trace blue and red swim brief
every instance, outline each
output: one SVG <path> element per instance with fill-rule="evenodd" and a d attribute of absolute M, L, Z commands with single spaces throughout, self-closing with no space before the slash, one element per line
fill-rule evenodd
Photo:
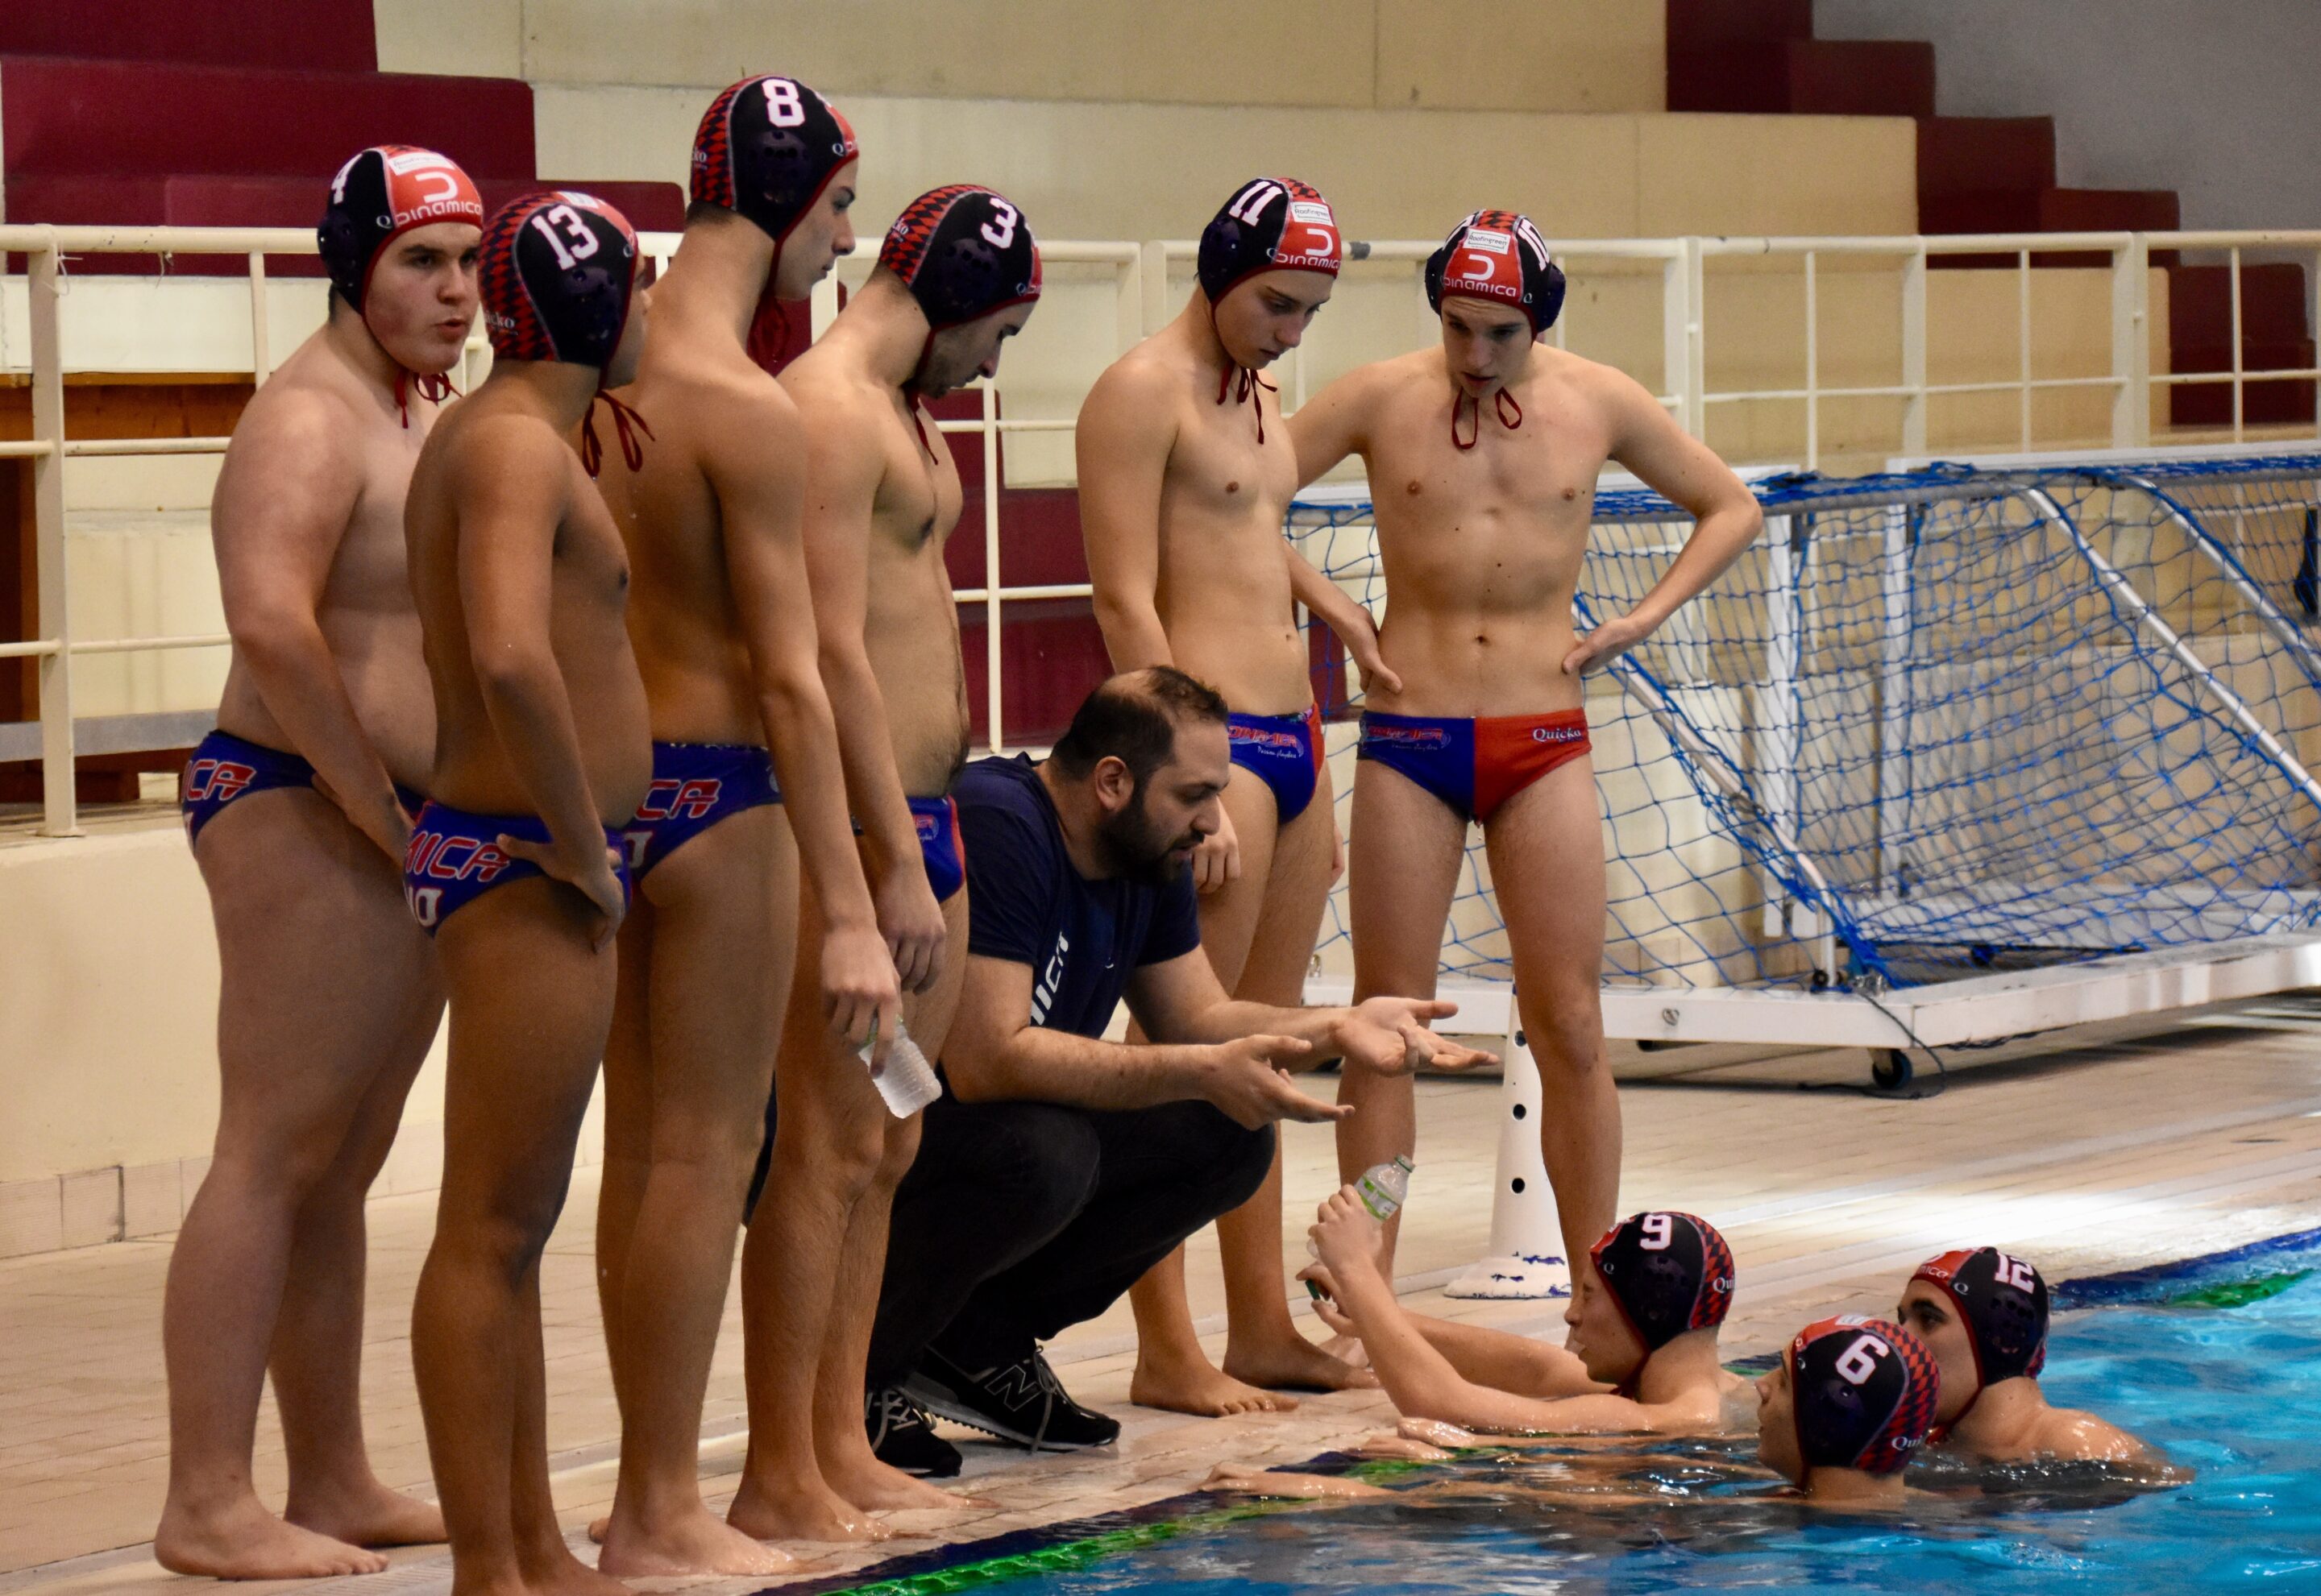
<path fill-rule="evenodd" d="M 929 884 L 938 904 L 949 901 L 965 884 L 964 851 L 955 801 L 947 795 L 935 797 L 910 797 L 907 802 L 914 821 Z"/>
<path fill-rule="evenodd" d="M 1512 797 L 1563 764 L 1590 750 L 1585 711 L 1572 710 L 1543 715 L 1477 718 L 1414 717 L 1367 712 L 1361 716 L 1358 758 L 1381 764 L 1415 783 L 1463 817 L 1486 822 Z"/>
<path fill-rule="evenodd" d="M 542 844 L 551 839 L 546 822 L 532 815 L 489 815 L 457 810 L 429 800 L 418 814 L 403 866 L 406 896 L 415 920 L 432 936 L 445 919 L 494 888 L 546 875 L 538 866 L 510 855 L 497 845 L 501 836 Z M 620 834 L 606 826 L 605 840 L 626 902 L 633 894 Z"/>
<path fill-rule="evenodd" d="M 656 742 L 652 746 L 652 779 L 633 819 L 620 830 L 627 865 L 640 881 L 679 847 L 725 818 L 752 808 L 781 802 L 769 750 L 762 746 Z"/>
<path fill-rule="evenodd" d="M 298 754 L 275 749 L 220 730 L 212 730 L 195 749 L 181 779 L 180 809 L 190 843 L 197 841 L 203 829 L 235 801 L 259 792 L 288 788 L 314 788 L 315 773 L 314 766 Z M 423 795 L 398 784 L 396 790 L 406 811 L 415 815 L 425 801 Z"/>
<path fill-rule="evenodd" d="M 1274 793 L 1279 824 L 1287 825 L 1307 809 L 1316 790 L 1321 756 L 1321 735 L 1318 708 L 1311 704 L 1301 715 L 1280 716 L 1233 713 L 1228 718 L 1231 761 L 1261 779 Z"/>

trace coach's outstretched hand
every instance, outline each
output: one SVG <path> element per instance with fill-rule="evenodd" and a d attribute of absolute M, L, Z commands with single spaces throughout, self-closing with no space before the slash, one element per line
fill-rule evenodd
<path fill-rule="evenodd" d="M 1427 1029 L 1425 1021 L 1455 1014 L 1458 1005 L 1448 1001 L 1375 996 L 1348 1011 L 1334 1029 L 1332 1046 L 1348 1062 L 1386 1075 L 1402 1075 L 1422 1070 L 1460 1071 L 1497 1062 L 1497 1056 L 1450 1041 Z"/>
<path fill-rule="evenodd" d="M 1352 1113 L 1352 1107 L 1324 1103 L 1298 1091 L 1287 1073 L 1294 1062 L 1300 1066 L 1312 1050 L 1311 1044 L 1288 1036 L 1260 1034 L 1206 1049 L 1197 1094 L 1243 1128 L 1250 1129 L 1284 1120 L 1312 1123 L 1332 1121 Z"/>

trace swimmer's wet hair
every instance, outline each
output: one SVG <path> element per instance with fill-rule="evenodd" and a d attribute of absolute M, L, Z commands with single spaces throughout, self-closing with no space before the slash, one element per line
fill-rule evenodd
<path fill-rule="evenodd" d="M 1177 725 L 1188 720 L 1223 724 L 1227 721 L 1227 704 L 1215 689 L 1173 667 L 1155 667 L 1112 676 L 1091 692 L 1076 712 L 1069 728 L 1052 748 L 1051 759 L 1065 775 L 1078 778 L 1088 775 L 1104 757 L 1121 758 L 1139 787 L 1172 756 Z"/>

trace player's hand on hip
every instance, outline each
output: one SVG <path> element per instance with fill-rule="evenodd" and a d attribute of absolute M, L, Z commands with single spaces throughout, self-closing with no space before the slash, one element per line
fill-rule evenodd
<path fill-rule="evenodd" d="M 531 863 L 548 876 L 580 891 L 601 919 L 591 938 L 592 948 L 601 951 L 612 942 L 626 915 L 629 902 L 617 869 L 615 850 L 598 837 L 592 845 L 586 841 L 568 847 L 554 839 L 543 843 L 501 834 L 495 839 L 497 847 L 511 857 Z"/>
<path fill-rule="evenodd" d="M 1220 807 L 1218 830 L 1201 840 L 1193 852 L 1191 865 L 1197 892 L 1206 894 L 1216 891 L 1231 880 L 1238 879 L 1242 873 L 1238 839 L 1231 817 Z"/>
<path fill-rule="evenodd" d="M 829 928 L 824 936 L 819 976 L 824 1017 L 831 1031 L 854 1048 L 871 1042 L 873 1068 L 883 1063 L 900 1013 L 901 984 L 887 939 L 874 923 Z"/>
<path fill-rule="evenodd" d="M 1497 1062 L 1495 1056 L 1452 1042 L 1427 1029 L 1425 1021 L 1456 1013 L 1457 1004 L 1442 1000 L 1419 1000 L 1389 996 L 1372 998 L 1349 1011 L 1339 1028 L 1338 1042 L 1346 1061 L 1384 1075 L 1406 1075 L 1420 1069 L 1459 1071 Z"/>
<path fill-rule="evenodd" d="M 894 870 L 874 885 L 873 901 L 877 923 L 902 989 L 914 993 L 929 990 L 940 972 L 947 938 L 947 927 L 942 906 L 935 898 L 922 865 Z"/>
<path fill-rule="evenodd" d="M 316 793 L 341 810 L 350 822 L 399 866 L 406 854 L 414 819 L 404 810 L 400 799 L 391 785 L 365 802 L 351 803 L 317 771 L 312 781 Z"/>
<path fill-rule="evenodd" d="M 1384 661 L 1375 624 L 1366 611 L 1361 612 L 1359 620 L 1350 624 L 1350 635 L 1343 635 L 1341 639 L 1359 671 L 1362 688 L 1366 692 L 1383 687 L 1388 694 L 1398 694 L 1404 690 L 1401 679 Z"/>
<path fill-rule="evenodd" d="M 1577 639 L 1572 648 L 1565 656 L 1561 667 L 1565 675 L 1577 676 L 1623 654 L 1646 639 L 1652 629 L 1630 616 L 1619 616 L 1606 621 Z"/>
<path fill-rule="evenodd" d="M 1351 1107 L 1325 1103 L 1305 1094 L 1292 1084 L 1286 1071 L 1289 1060 L 1302 1059 L 1312 1051 L 1310 1043 L 1285 1036 L 1259 1034 L 1211 1048 L 1201 1095 L 1242 1127 L 1249 1129 L 1283 1120 L 1308 1122 L 1331 1122 L 1352 1112 Z"/>

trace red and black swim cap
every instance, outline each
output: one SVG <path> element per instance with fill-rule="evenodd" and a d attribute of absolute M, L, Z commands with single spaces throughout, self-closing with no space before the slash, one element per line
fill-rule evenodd
<path fill-rule="evenodd" d="M 954 184 L 925 193 L 906 206 L 882 242 L 878 263 L 899 277 L 926 316 L 932 332 L 963 324 L 1014 304 L 1037 301 L 1042 290 L 1042 261 L 1034 238 L 1017 208 L 995 191 L 977 186 Z"/>
<path fill-rule="evenodd" d="M 859 157 L 859 145 L 848 121 L 817 92 L 790 77 L 768 75 L 748 78 L 721 92 L 703 117 L 693 146 L 690 192 L 692 201 L 717 205 L 750 219 L 779 246 L 846 165 Z"/>
<path fill-rule="evenodd" d="M 482 227 L 486 214 L 478 193 L 464 171 L 447 156 L 417 147 L 382 145 L 364 149 L 344 163 L 332 180 L 329 201 L 317 229 L 318 249 L 334 289 L 357 312 L 363 310 L 370 272 L 385 247 L 403 232 L 438 222 L 462 222 Z"/>
<path fill-rule="evenodd" d="M 1197 262 L 1197 280 L 1213 305 L 1240 282 L 1260 272 L 1277 269 L 1312 271 L 1334 277 L 1340 272 L 1344 252 L 1343 240 L 1331 207 L 1315 188 L 1297 179 L 1261 177 L 1244 184 L 1211 220 L 1200 237 Z"/>
<path fill-rule="evenodd" d="M 1693 1215 L 1670 1211 L 1645 1211 L 1618 1222 L 1591 1249 L 1591 1257 L 1606 1291 L 1650 1353 L 1687 1331 L 1720 1326 L 1729 1311 L 1734 1288 L 1734 1264 L 1729 1246 L 1714 1226 Z"/>
<path fill-rule="evenodd" d="M 618 346 L 633 302 L 638 253 L 634 232 L 617 209 L 582 192 L 559 191 L 531 195 L 512 202 L 494 215 L 483 236 L 479 274 L 485 319 L 495 356 L 507 359 L 556 361 L 604 368 Z"/>
<path fill-rule="evenodd" d="M 1532 221 L 1518 213 L 1481 209 L 1458 223 L 1424 264 L 1424 284 L 1430 307 L 1439 313 L 1445 296 L 1469 296 L 1514 305 L 1527 313 L 1535 336 L 1550 329 L 1557 318 L 1565 296 L 1566 280 Z"/>
<path fill-rule="evenodd" d="M 2009 1378 L 2038 1375 L 2043 1365 L 2050 1312 L 2050 1291 L 2034 1265 L 1990 1247 L 1949 1251 L 1921 1265 L 1911 1278 L 1927 1282 L 1950 1298 L 1969 1332 L 1980 1388 Z"/>
<path fill-rule="evenodd" d="M 1938 1399 L 1939 1377 L 1931 1354 L 1915 1336 L 1897 1324 L 1855 1314 L 1816 1321 L 1798 1332 L 1787 1349 L 1799 1457 L 1807 1467 L 1836 1467 L 1884 1475 L 1898 1472 L 1929 1435 Z"/>

